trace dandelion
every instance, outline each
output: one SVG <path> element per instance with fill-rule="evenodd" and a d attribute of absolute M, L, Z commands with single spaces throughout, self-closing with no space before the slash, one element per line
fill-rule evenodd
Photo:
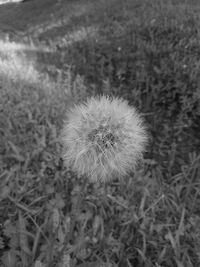
<path fill-rule="evenodd" d="M 147 142 L 147 134 L 141 117 L 138 113 L 135 108 L 128 105 L 127 101 L 120 98 L 113 98 L 105 96 L 89 98 L 84 104 L 77 105 L 68 111 L 66 123 L 63 128 L 62 137 L 64 148 L 63 156 L 66 166 L 70 166 L 72 170 L 76 172 L 78 176 L 87 176 L 91 182 L 106 182 L 114 178 L 119 178 L 127 174 L 129 171 L 134 169 L 141 158 Z"/>

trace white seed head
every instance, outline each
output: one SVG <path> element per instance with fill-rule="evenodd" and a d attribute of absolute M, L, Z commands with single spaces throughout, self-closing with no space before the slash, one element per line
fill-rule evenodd
<path fill-rule="evenodd" d="M 128 105 L 127 101 L 120 98 L 112 98 L 105 96 L 95 97 L 90 98 L 83 104 L 78 105 L 68 111 L 67 118 L 62 131 L 62 138 L 64 149 L 63 157 L 66 166 L 70 166 L 79 176 L 85 175 L 93 182 L 99 181 L 102 182 L 106 182 L 117 177 L 119 178 L 127 174 L 130 170 L 134 169 L 141 158 L 147 142 L 147 133 L 141 117 L 138 113 L 135 108 Z"/>

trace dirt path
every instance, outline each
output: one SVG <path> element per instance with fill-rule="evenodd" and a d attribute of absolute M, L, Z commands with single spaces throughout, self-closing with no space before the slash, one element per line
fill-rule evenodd
<path fill-rule="evenodd" d="M 87 1 L 82 2 L 78 1 L 54 0 L 41 0 L 39 1 L 35 0 L 31 0 L 26 2 L 20 3 L 13 3 L 7 4 L 0 6 L 0 38 L 6 34 L 10 34 L 11 36 L 15 34 L 26 35 L 26 34 L 36 36 L 43 32 L 52 28 L 60 21 L 68 18 L 72 16 L 78 16 L 85 12 L 89 7 L 90 3 Z"/>
<path fill-rule="evenodd" d="M 55 56 L 51 53 L 46 55 L 45 51 L 47 45 L 47 50 L 52 46 L 52 42 L 56 43 L 60 43 L 60 39 L 65 39 L 68 33 L 70 37 L 71 28 L 74 28 L 74 18 L 79 23 L 75 23 L 77 28 L 82 27 L 82 18 L 86 17 L 91 8 L 94 8 L 96 1 L 86 0 L 83 1 L 79 0 L 31 0 L 21 3 L 11 3 L 0 6 L 0 40 L 4 40 L 14 41 L 13 47 L 17 44 L 25 43 L 27 45 L 32 45 L 32 40 L 37 49 L 37 51 L 31 48 L 24 51 L 23 46 L 20 46 L 22 50 L 28 57 L 28 58 L 37 57 L 40 66 L 51 64 L 51 59 L 53 56 L 53 63 L 55 57 L 59 58 L 59 53 Z"/>
<path fill-rule="evenodd" d="M 24 43 L 27 45 L 34 44 L 37 48 L 37 52 L 34 52 L 33 49 L 26 49 L 25 53 L 29 58 L 33 56 L 37 58 L 37 62 L 42 71 L 46 71 L 49 65 L 57 68 L 62 69 L 66 62 L 70 65 L 73 61 L 73 65 L 80 65 L 79 47 L 76 54 L 72 54 L 70 49 L 77 43 L 83 42 L 82 48 L 86 50 L 83 51 L 83 59 L 87 54 L 87 47 L 83 43 L 92 39 L 92 50 L 96 45 L 96 41 L 101 35 L 101 40 L 106 39 L 104 43 L 107 43 L 107 35 L 110 36 L 110 31 L 114 32 L 114 28 L 119 28 L 119 31 L 122 31 L 123 23 L 119 26 L 119 21 L 125 17 L 128 21 L 127 10 L 124 17 L 124 3 L 129 2 L 126 0 L 122 3 L 116 0 L 39 0 L 30 0 L 26 2 L 9 4 L 0 6 L 0 39 L 12 41 L 19 43 Z M 140 0 L 132 0 L 130 6 L 134 13 Z M 108 32 L 102 34 L 104 30 L 106 24 Z M 137 6 L 132 7 L 132 3 Z M 119 19 L 114 17 L 119 15 Z M 133 16 L 131 12 L 131 17 Z M 48 50 L 48 52 L 43 52 Z"/>

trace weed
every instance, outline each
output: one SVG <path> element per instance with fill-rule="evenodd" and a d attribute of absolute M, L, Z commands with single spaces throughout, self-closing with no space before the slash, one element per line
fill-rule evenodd
<path fill-rule="evenodd" d="M 16 21 L 27 35 L 31 34 L 33 43 L 49 48 L 45 51 L 30 51 L 26 48 L 27 42 L 19 49 L 14 49 L 12 44 L 9 51 L 0 48 L 0 216 L 0 264 L 5 267 L 30 266 L 37 267 L 62 266 L 138 266 L 149 267 L 160 266 L 195 267 L 200 265 L 199 190 L 200 160 L 199 155 L 199 120 L 200 116 L 199 95 L 199 1 L 131 1 L 88 1 L 64 2 L 55 8 L 55 16 L 49 24 L 49 16 L 37 9 L 38 16 L 31 16 L 29 23 L 23 24 L 23 18 L 28 18 L 29 11 L 20 13 L 20 23 Z M 60 136 L 66 109 L 81 102 L 91 96 L 102 93 L 114 97 L 123 97 L 129 104 L 137 107 L 147 122 L 151 140 L 148 150 L 144 155 L 143 167 L 132 172 L 123 179 L 112 180 L 104 187 L 88 183 L 81 179 L 63 164 Z M 53 10 L 53 0 L 49 10 Z M 113 142 L 113 137 L 109 135 L 109 140 Z M 65 27 L 68 31 L 63 36 Z M 56 15 L 59 21 L 56 25 Z M 6 20 L 9 25 L 8 16 Z"/>

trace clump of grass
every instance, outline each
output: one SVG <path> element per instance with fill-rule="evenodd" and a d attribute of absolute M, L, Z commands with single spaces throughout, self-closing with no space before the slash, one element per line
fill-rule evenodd
<path fill-rule="evenodd" d="M 33 61 L 32 64 L 30 61 L 27 65 L 27 60 L 24 55 L 19 55 L 14 51 L 5 51 L 0 50 L 0 59 L 1 57 L 0 63 L 0 67 L 1 71 L 0 75 L 1 79 L 5 79 L 10 80 L 20 81 L 21 80 L 28 83 L 32 83 L 37 82 L 39 74 L 35 69 Z"/>
<path fill-rule="evenodd" d="M 1 110 L 0 121 L 1 127 L 0 134 L 1 141 L 0 148 L 1 159 L 0 168 L 1 175 L 0 188 L 0 201 L 1 203 L 0 214 L 2 241 L 2 264 L 6 266 L 30 266 L 38 255 L 41 235 L 49 245 L 49 241 L 46 235 L 46 230 L 42 230 L 43 219 L 41 207 L 42 203 L 46 206 L 45 202 L 48 198 L 46 193 L 42 192 L 47 185 L 48 194 L 53 194 L 55 179 L 53 178 L 56 170 L 61 169 L 59 137 L 59 131 L 66 106 L 72 104 L 72 92 L 84 89 L 84 84 L 80 76 L 73 80 L 69 70 L 66 77 L 61 80 L 59 77 L 54 82 L 46 75 L 38 72 L 34 65 L 22 54 L 8 53 L 1 57 L 0 63 L 10 71 L 5 72 L 5 68 L 1 69 L 0 74 L 1 91 L 0 92 L 0 104 Z M 50 181 L 51 176 L 51 185 L 45 184 L 46 179 Z M 74 100 L 78 102 L 78 93 Z M 49 213 L 51 208 L 49 205 Z"/>

